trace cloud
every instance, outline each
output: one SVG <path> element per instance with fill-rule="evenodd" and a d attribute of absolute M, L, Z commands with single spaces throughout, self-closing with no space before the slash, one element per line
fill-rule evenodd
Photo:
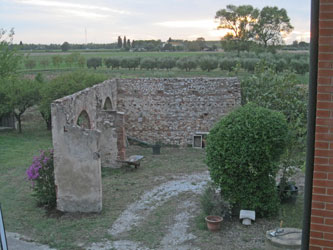
<path fill-rule="evenodd" d="M 155 25 L 171 28 L 201 28 L 210 29 L 215 28 L 217 27 L 217 23 L 210 19 L 204 19 L 202 20 L 195 20 L 177 21 L 168 21 L 155 23 Z"/>
<path fill-rule="evenodd" d="M 85 4 L 70 3 L 68 2 L 40 0 L 16 0 L 15 2 L 22 4 L 39 7 L 44 8 L 46 12 L 50 7 L 55 8 L 60 12 L 76 16 L 88 18 L 103 18 L 107 17 L 111 14 L 129 15 L 133 14 L 128 11 L 104 6 Z"/>

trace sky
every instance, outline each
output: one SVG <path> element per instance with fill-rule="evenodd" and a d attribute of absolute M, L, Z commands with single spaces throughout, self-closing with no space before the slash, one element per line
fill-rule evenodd
<path fill-rule="evenodd" d="M 169 37 L 176 39 L 194 40 L 199 37 L 203 37 L 207 40 L 218 40 L 225 34 L 225 30 L 217 30 L 218 21 L 214 19 L 217 10 L 225 8 L 227 4 L 240 5 L 249 4 L 260 9 L 266 6 L 275 6 L 286 9 L 295 30 L 284 39 L 287 44 L 295 40 L 308 42 L 310 37 L 310 0 L 178 0 L 48 0 L 0 0 L 0 28 L 8 30 L 13 27 L 15 31 L 14 42 L 50 44 L 55 43 L 60 44 L 66 41 L 70 43 L 109 43 L 116 42 L 118 36 L 124 36 L 132 40 L 160 39 L 165 42 Z"/>

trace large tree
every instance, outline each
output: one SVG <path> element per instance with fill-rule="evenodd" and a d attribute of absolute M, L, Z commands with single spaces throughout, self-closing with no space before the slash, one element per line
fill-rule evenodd
<path fill-rule="evenodd" d="M 282 36 L 289 34 L 293 30 L 293 26 L 290 24 L 290 20 L 285 9 L 280 9 L 277 7 L 269 7 L 267 6 L 262 9 L 259 14 L 257 21 L 253 26 L 253 31 L 255 40 L 262 44 L 266 47 L 269 45 L 274 45 L 282 43 Z"/>
<path fill-rule="evenodd" d="M 217 12 L 215 18 L 219 19 L 220 23 L 217 29 L 226 29 L 230 31 L 228 35 L 233 37 L 239 40 L 247 40 L 251 33 L 252 24 L 255 23 L 257 18 L 259 14 L 259 10 L 250 5 L 243 5 L 239 6 L 231 5 L 227 5 L 226 9 L 222 9 Z"/>

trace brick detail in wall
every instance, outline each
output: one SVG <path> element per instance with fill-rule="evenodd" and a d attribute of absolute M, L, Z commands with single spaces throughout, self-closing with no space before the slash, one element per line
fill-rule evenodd
<path fill-rule="evenodd" d="M 318 74 L 316 124 L 315 147 L 315 155 L 313 179 L 313 187 L 310 235 L 310 249 L 333 249 L 333 0 L 320 0 L 319 27 Z"/>

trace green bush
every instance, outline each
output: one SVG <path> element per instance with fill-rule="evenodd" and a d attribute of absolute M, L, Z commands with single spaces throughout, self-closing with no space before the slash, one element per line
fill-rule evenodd
<path fill-rule="evenodd" d="M 236 66 L 239 61 L 239 59 L 237 58 L 222 58 L 219 62 L 219 66 L 221 70 L 225 70 L 230 72 L 232 71 L 235 66 L 236 68 Z"/>
<path fill-rule="evenodd" d="M 153 58 L 148 57 L 143 59 L 142 59 L 140 63 L 140 68 L 141 68 L 145 69 L 150 70 L 154 69 L 157 65 L 157 63 L 155 59 Z"/>
<path fill-rule="evenodd" d="M 120 66 L 123 68 L 128 68 L 129 70 L 134 69 L 134 70 L 139 67 L 141 59 L 138 57 L 124 57 L 126 58 L 122 58 L 120 62 Z"/>
<path fill-rule="evenodd" d="M 197 62 L 195 58 L 191 57 L 183 57 L 179 59 L 178 59 L 176 63 L 177 67 L 182 70 L 188 71 L 192 71 L 190 70 L 197 68 Z"/>
<path fill-rule="evenodd" d="M 158 59 L 157 63 L 157 67 L 160 69 L 165 69 L 169 70 L 176 66 L 176 61 L 178 60 L 174 57 L 162 57 Z"/>
<path fill-rule="evenodd" d="M 120 64 L 120 59 L 115 57 L 110 58 L 105 59 L 105 61 L 104 61 L 107 68 L 110 68 L 111 66 L 112 70 L 116 68 L 119 68 Z"/>
<path fill-rule="evenodd" d="M 298 60 L 296 59 L 292 59 L 290 62 L 290 66 L 296 73 L 300 74 L 304 74 L 309 71 L 309 62 L 306 60 L 301 60 L 303 59 Z"/>
<path fill-rule="evenodd" d="M 257 64 L 259 63 L 260 59 L 254 58 L 243 58 L 242 60 L 241 58 L 240 64 L 241 62 L 241 67 L 246 70 L 252 72 L 254 71 Z"/>
<path fill-rule="evenodd" d="M 87 67 L 90 68 L 94 68 L 96 70 L 97 67 L 101 67 L 102 65 L 102 58 L 89 58 L 87 61 Z"/>
<path fill-rule="evenodd" d="M 217 61 L 216 57 L 209 56 L 205 56 L 201 58 L 200 57 L 199 64 L 200 68 L 204 71 L 210 72 L 212 70 L 216 69 L 218 66 L 218 59 Z"/>
<path fill-rule="evenodd" d="M 46 206 L 48 208 L 54 208 L 56 205 L 56 188 L 54 180 L 54 176 L 53 153 L 53 149 L 48 151 L 41 151 L 41 154 L 39 156 L 35 156 L 32 163 L 26 172 L 28 179 L 32 182 L 33 196 L 37 199 L 38 205 L 42 206 Z"/>
<path fill-rule="evenodd" d="M 26 63 L 24 63 L 26 68 L 28 69 L 32 69 L 36 67 L 36 61 L 32 59 L 29 59 L 24 62 Z"/>
<path fill-rule="evenodd" d="M 281 113 L 264 108 L 258 107 L 253 104 L 248 104 L 230 113 L 214 126 L 207 139 L 207 154 L 206 159 L 212 180 L 221 188 L 221 193 L 230 203 L 235 208 L 254 210 L 259 216 L 272 215 L 277 212 L 279 202 L 277 194 L 275 179 L 278 169 L 278 161 L 285 148 L 288 128 L 284 117 Z"/>

